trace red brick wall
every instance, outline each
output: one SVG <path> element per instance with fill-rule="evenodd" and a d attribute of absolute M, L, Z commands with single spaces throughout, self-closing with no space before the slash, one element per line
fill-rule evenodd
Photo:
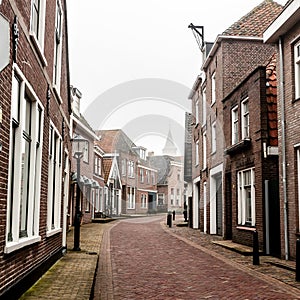
<path fill-rule="evenodd" d="M 283 41 L 284 65 L 284 89 L 286 125 L 286 165 L 287 179 L 286 177 L 287 187 L 288 215 L 288 236 L 290 257 L 295 259 L 296 244 L 296 240 L 299 236 L 300 229 L 298 223 L 299 218 L 298 209 L 299 204 L 298 199 L 297 167 L 296 154 L 296 150 L 294 146 L 300 142 L 299 120 L 300 114 L 300 103 L 299 99 L 295 99 L 294 74 L 293 62 L 294 46 L 300 39 L 300 32 L 299 21 L 285 36 Z M 285 252 L 284 241 L 284 205 L 282 163 L 282 124 L 281 126 L 282 115 L 281 106 L 278 104 L 278 116 L 279 120 L 278 124 L 279 134 L 280 171 L 280 179 L 281 219 L 281 245 L 283 256 Z M 280 74 L 278 70 L 278 82 L 280 82 Z M 280 95 L 280 85 L 279 87 L 279 91 L 278 95 Z M 277 65 L 277 69 L 279 70 L 279 65 Z"/>
<path fill-rule="evenodd" d="M 43 67 L 40 60 L 36 54 L 32 43 L 28 35 L 30 19 L 30 9 L 31 1 L 27 1 L 3 1 L 0 7 L 0 13 L 4 15 L 9 21 L 11 29 L 15 15 L 18 15 L 19 41 L 18 46 L 17 59 L 16 63 L 32 87 L 44 108 L 43 146 L 42 153 L 41 182 L 40 207 L 40 229 L 39 233 L 41 237 L 40 242 L 18 250 L 8 255 L 4 255 L 5 235 L 6 228 L 7 188 L 9 148 L 10 120 L 11 93 L 12 67 L 12 51 L 11 49 L 10 63 L 4 70 L 0 72 L 0 90 L 1 88 L 0 100 L 3 110 L 3 122 L 0 131 L 0 135 L 3 146 L 0 156 L 1 163 L 0 172 L 0 256 L 0 287 L 0 295 L 13 284 L 17 283 L 27 272 L 44 262 L 57 252 L 61 251 L 62 245 L 62 232 L 50 237 L 46 237 L 47 200 L 48 184 L 48 159 L 50 118 L 62 136 L 63 115 L 65 116 L 64 147 L 71 153 L 69 138 L 68 133 L 69 116 L 68 111 L 68 89 L 66 88 L 69 84 L 67 65 L 66 51 L 63 52 L 62 71 L 62 80 L 61 97 L 64 103 L 60 104 L 58 103 L 51 87 L 51 98 L 50 113 L 47 117 L 47 103 L 46 96 L 48 84 L 52 84 L 53 61 L 54 23 L 56 0 L 47 1 L 46 15 L 45 49 L 44 53 L 48 63 L 48 66 Z M 66 47 L 66 31 L 64 31 L 63 47 Z M 62 183 L 62 195 L 65 188 Z M 65 6 L 65 1 L 62 1 L 62 5 Z"/>

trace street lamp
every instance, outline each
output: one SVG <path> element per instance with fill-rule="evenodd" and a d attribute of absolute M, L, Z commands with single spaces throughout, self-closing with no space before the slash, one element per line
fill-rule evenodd
<path fill-rule="evenodd" d="M 75 207 L 74 228 L 74 246 L 73 250 L 76 251 L 80 251 L 80 219 L 81 215 L 80 206 L 80 161 L 83 156 L 84 153 L 87 148 L 87 145 L 88 141 L 82 137 L 78 135 L 77 135 L 71 140 L 72 142 L 72 147 L 73 157 L 76 159 L 77 163 L 77 181 L 76 200 Z"/>

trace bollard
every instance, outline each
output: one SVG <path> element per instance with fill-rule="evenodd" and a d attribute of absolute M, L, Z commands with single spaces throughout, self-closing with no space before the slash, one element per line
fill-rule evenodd
<path fill-rule="evenodd" d="M 300 239 L 297 239 L 296 244 L 296 281 L 300 281 Z"/>
<path fill-rule="evenodd" d="M 167 219 L 167 225 L 170 227 L 172 227 L 172 213 L 170 212 L 168 212 Z"/>
<path fill-rule="evenodd" d="M 173 210 L 172 214 L 173 212 L 173 220 L 175 220 L 175 210 Z"/>
<path fill-rule="evenodd" d="M 255 231 L 253 231 L 253 265 L 259 265 L 259 246 L 258 237 L 258 233 L 255 229 Z"/>

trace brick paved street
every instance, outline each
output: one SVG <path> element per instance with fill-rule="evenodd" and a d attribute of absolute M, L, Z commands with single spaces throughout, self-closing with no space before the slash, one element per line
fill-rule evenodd
<path fill-rule="evenodd" d="M 243 261 L 240 254 L 223 255 L 213 249 L 205 248 L 200 244 L 185 237 L 182 229 L 168 228 L 163 223 L 165 218 L 154 217 L 126 220 L 122 220 L 106 231 L 102 244 L 97 279 L 95 285 L 94 299 L 215 299 L 300 299 L 300 294 L 297 288 L 286 284 L 271 276 L 264 274 L 263 270 L 257 271 L 250 267 L 248 263 Z M 191 230 L 199 236 L 200 232 Z M 240 261 L 236 261 L 238 256 Z"/>

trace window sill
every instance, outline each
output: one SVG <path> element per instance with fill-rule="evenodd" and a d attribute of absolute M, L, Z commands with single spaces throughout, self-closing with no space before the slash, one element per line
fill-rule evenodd
<path fill-rule="evenodd" d="M 38 40 L 37 39 L 35 35 L 35 33 L 31 32 L 30 33 L 30 38 L 34 46 L 41 61 L 43 66 L 46 67 L 48 65 L 47 62 L 47 61 L 43 53 L 43 51 Z"/>
<path fill-rule="evenodd" d="M 4 248 L 4 253 L 7 254 L 11 253 L 15 251 L 30 245 L 41 241 L 41 237 L 39 236 L 34 236 L 36 237 L 23 238 L 18 242 L 8 242 Z"/>
<path fill-rule="evenodd" d="M 46 232 L 46 237 L 50 237 L 55 235 L 63 231 L 61 230 L 63 229 L 59 228 L 57 229 L 51 230 Z"/>
<path fill-rule="evenodd" d="M 244 139 L 232 145 L 226 149 L 225 150 L 225 154 L 231 155 L 239 152 L 249 148 L 251 145 L 251 139 Z"/>
<path fill-rule="evenodd" d="M 255 229 L 257 228 L 245 225 L 240 225 L 235 228 L 239 230 L 249 231 L 253 232 L 257 230 Z"/>

